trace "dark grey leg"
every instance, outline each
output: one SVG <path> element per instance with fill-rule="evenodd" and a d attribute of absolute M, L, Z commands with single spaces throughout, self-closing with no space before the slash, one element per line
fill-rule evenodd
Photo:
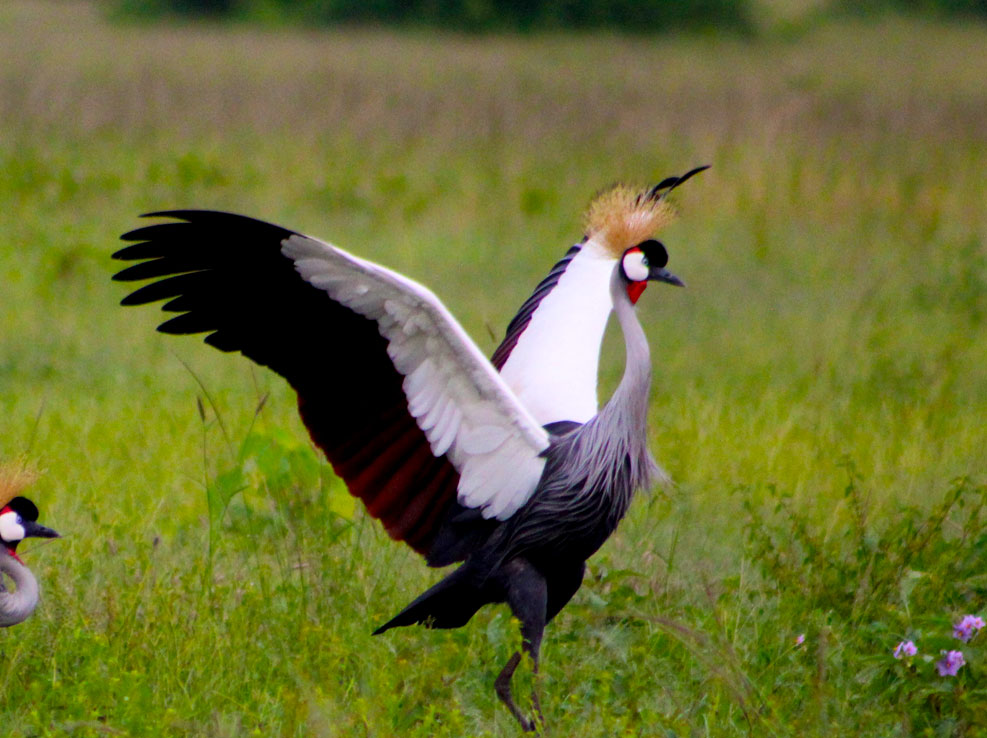
<path fill-rule="evenodd" d="M 514 652 L 501 671 L 495 681 L 495 688 L 497 695 L 509 710 L 525 731 L 530 731 L 534 729 L 532 722 L 523 716 L 513 699 L 511 691 L 511 680 L 515 671 L 521 660 L 520 652 Z"/>
<path fill-rule="evenodd" d="M 503 571 L 507 593 L 507 602 L 513 614 L 520 621 L 524 651 L 531 656 L 534 674 L 538 675 L 539 653 L 547 612 L 547 587 L 545 579 L 536 569 L 523 559 L 515 559 L 506 565 Z M 537 691 L 533 690 L 532 699 L 536 714 L 535 720 L 526 719 L 515 704 L 511 692 L 511 679 L 521 659 L 521 655 L 515 651 L 494 682 L 497 694 L 521 725 L 524 731 L 537 731 L 544 723 Z"/>

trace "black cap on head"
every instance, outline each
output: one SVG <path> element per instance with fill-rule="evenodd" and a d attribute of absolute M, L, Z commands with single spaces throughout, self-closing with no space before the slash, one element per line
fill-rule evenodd
<path fill-rule="evenodd" d="M 637 246 L 647 257 L 648 263 L 651 267 L 660 269 L 665 267 L 668 262 L 668 257 L 667 250 L 661 242 L 654 239 L 650 239 L 641 243 Z"/>
<path fill-rule="evenodd" d="M 37 507 L 32 501 L 22 495 L 14 498 L 7 503 L 6 507 L 18 513 L 24 521 L 36 522 L 39 516 L 39 511 Z"/>

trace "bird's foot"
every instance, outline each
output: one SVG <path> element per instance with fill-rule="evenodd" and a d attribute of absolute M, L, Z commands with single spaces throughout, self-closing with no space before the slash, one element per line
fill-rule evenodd
<path fill-rule="evenodd" d="M 544 719 L 539 709 L 535 715 L 530 718 L 526 718 L 519 715 L 518 719 L 524 732 L 536 733 L 540 735 L 544 726 Z"/>
<path fill-rule="evenodd" d="M 511 691 L 510 682 L 514 672 L 521 660 L 520 653 L 515 652 L 509 660 L 495 681 L 495 689 L 498 696 L 518 722 L 524 732 L 541 733 L 544 722 L 539 700 L 536 692 L 532 691 L 532 700 L 536 715 L 530 718 L 523 715 L 514 701 Z"/>

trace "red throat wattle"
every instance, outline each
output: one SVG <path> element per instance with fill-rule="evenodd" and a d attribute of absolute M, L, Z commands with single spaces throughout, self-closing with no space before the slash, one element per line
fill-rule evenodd
<path fill-rule="evenodd" d="M 634 282 L 630 282 L 627 287 L 627 293 L 632 304 L 636 304 L 641 295 L 644 291 L 647 285 L 647 281 L 636 281 Z"/>

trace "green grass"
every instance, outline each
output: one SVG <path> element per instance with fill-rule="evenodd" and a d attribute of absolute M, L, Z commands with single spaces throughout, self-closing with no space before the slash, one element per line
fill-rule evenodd
<path fill-rule="evenodd" d="M 682 216 L 663 239 L 688 290 L 650 289 L 640 303 L 655 361 L 651 444 L 676 485 L 639 498 L 618 533 L 592 561 L 587 584 L 547 632 L 540 689 L 552 736 L 976 734 L 984 731 L 985 654 L 974 640 L 959 679 L 939 679 L 919 657 L 913 671 L 888 656 L 897 641 L 911 636 L 928 655 L 948 646 L 951 618 L 984 608 L 982 501 L 987 418 L 987 89 L 981 63 L 987 28 L 888 20 L 825 25 L 792 39 L 625 38 L 593 35 L 471 39 L 453 35 L 256 31 L 245 28 L 109 26 L 90 5 L 15 1 L 0 9 L 0 458 L 26 457 L 45 472 L 31 495 L 65 540 L 22 548 L 43 587 L 43 602 L 30 621 L 0 634 L 0 733 L 7 735 L 513 736 L 517 727 L 493 696 L 492 679 L 519 639 L 505 609 L 488 607 L 461 631 L 368 633 L 438 577 L 358 509 L 308 444 L 290 392 L 276 376 L 190 340 L 156 335 L 157 311 L 120 308 L 110 254 L 141 211 L 187 206 L 234 209 L 318 235 L 424 281 L 441 296 L 484 350 L 492 351 L 516 307 L 580 232 L 581 211 L 596 190 L 618 179 L 644 183 L 709 162 L 714 167 L 677 194 Z M 603 363 L 604 385 L 613 388 L 621 372 L 619 336 L 612 336 Z"/>

